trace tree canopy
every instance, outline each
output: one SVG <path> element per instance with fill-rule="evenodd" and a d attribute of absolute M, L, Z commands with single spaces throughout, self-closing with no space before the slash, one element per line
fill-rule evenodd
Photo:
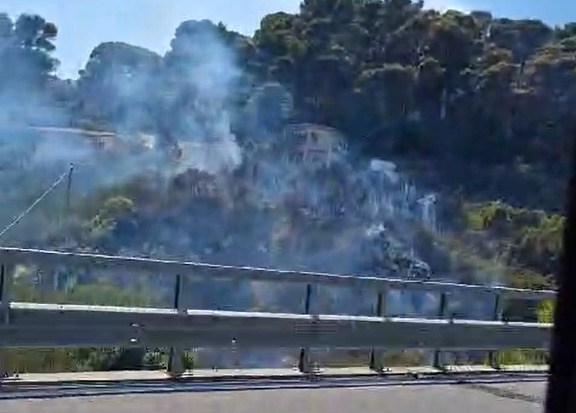
<path fill-rule="evenodd" d="M 55 49 L 54 41 L 58 33 L 56 25 L 37 15 L 30 15 L 26 14 L 20 15 L 14 22 L 6 13 L 0 13 L 0 60 L 5 63 L 0 66 L 0 91 L 10 88 L 28 87 L 29 89 L 40 86 L 42 82 L 47 80 L 49 75 L 53 74 L 59 63 L 51 54 Z"/>
<path fill-rule="evenodd" d="M 367 1 L 353 0 L 305 0 L 297 14 L 280 12 L 265 16 L 253 37 L 246 37 L 208 21 L 186 21 L 177 28 L 169 50 L 164 57 L 136 46 L 116 43 L 101 44 L 93 52 L 78 81 L 78 99 L 83 102 L 81 116 L 113 124 L 129 122 L 132 127 L 170 132 L 164 123 L 174 123 L 174 113 L 190 112 L 197 117 L 195 125 L 206 123 L 208 114 L 200 115 L 198 97 L 208 93 L 239 114 L 245 113 L 247 103 L 254 105 L 253 95 L 262 96 L 262 84 L 279 84 L 287 93 L 293 109 L 288 119 L 320 123 L 340 129 L 350 138 L 350 143 L 371 156 L 403 157 L 431 163 L 436 182 L 454 189 L 468 182 L 462 189 L 472 196 L 486 192 L 486 199 L 498 197 L 515 204 L 558 210 L 566 167 L 564 154 L 574 116 L 576 93 L 576 31 L 573 24 L 553 28 L 540 21 L 494 18 L 489 12 L 475 11 L 467 14 L 451 10 L 444 13 L 423 8 L 423 3 L 406 0 Z M 37 30 L 33 41 L 42 43 L 42 57 L 52 48 L 43 43 L 57 30 L 48 24 L 45 32 Z M 542 178 L 550 183 L 537 203 L 530 194 L 541 188 Z M 274 128 L 273 103 L 262 123 Z M 266 85 L 270 99 L 289 101 Z M 457 183 L 452 171 L 464 168 Z M 506 169 L 505 177 L 494 178 L 495 172 Z M 487 171 L 476 180 L 478 169 Z M 525 192 L 513 190 L 521 184 Z"/>

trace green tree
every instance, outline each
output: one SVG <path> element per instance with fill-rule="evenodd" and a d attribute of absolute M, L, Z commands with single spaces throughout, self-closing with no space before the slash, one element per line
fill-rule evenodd
<path fill-rule="evenodd" d="M 85 68 L 79 72 L 80 77 L 77 83 L 80 112 L 83 117 L 107 124 L 113 125 L 118 129 L 136 130 L 151 129 L 154 125 L 149 119 L 155 109 L 154 92 L 162 61 L 160 56 L 146 49 L 119 42 L 100 43 L 92 52 Z"/>
<path fill-rule="evenodd" d="M 23 87 L 30 92 L 36 88 L 42 88 L 49 76 L 57 69 L 58 61 L 50 55 L 55 49 L 54 41 L 58 32 L 56 25 L 37 15 L 22 14 L 14 21 L 6 14 L 0 14 L 0 59 L 9 64 L 3 64 L 0 70 L 1 75 L 0 90 L 8 88 L 18 89 Z"/>

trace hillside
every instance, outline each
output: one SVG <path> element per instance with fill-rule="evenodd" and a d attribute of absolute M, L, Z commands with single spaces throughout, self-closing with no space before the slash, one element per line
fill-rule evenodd
<path fill-rule="evenodd" d="M 485 257 L 502 259 L 519 270 L 551 274 L 554 260 L 545 250 L 535 262 L 525 262 L 517 253 L 512 259 L 498 249 L 499 237 L 511 237 L 529 257 L 538 243 L 558 244 L 558 239 L 537 240 L 533 237 L 557 237 L 557 227 L 543 228 L 559 220 L 554 214 L 563 209 L 563 187 L 566 175 L 566 152 L 573 112 L 576 30 L 571 24 L 555 29 L 535 20 L 495 19 L 487 12 L 462 13 L 451 11 L 442 14 L 407 0 L 373 1 L 344 0 L 336 2 L 304 0 L 299 14 L 276 13 L 265 17 L 252 39 L 205 21 L 187 21 L 178 26 L 169 52 L 163 57 L 143 48 L 121 43 L 106 43 L 96 47 L 77 81 L 59 80 L 51 74 L 57 63 L 50 55 L 56 46 L 57 26 L 40 18 L 22 16 L 13 23 L 7 16 L 1 18 L 5 31 L 18 40 L 2 53 L 17 66 L 25 65 L 28 70 L 19 72 L 3 67 L 2 105 L 11 112 L 11 123 L 109 130 L 122 133 L 145 132 L 156 135 L 158 149 L 182 142 L 201 143 L 216 137 L 220 140 L 218 156 L 201 156 L 214 164 L 201 165 L 200 154 L 187 165 L 209 171 L 238 167 L 246 142 L 275 138 L 288 122 L 309 122 L 334 127 L 346 135 L 352 158 L 381 158 L 394 161 L 421 190 L 438 193 L 442 227 L 456 230 L 454 237 Z M 525 228 L 524 222 L 507 235 L 467 225 L 470 208 L 480 214 L 552 215 Z M 130 177 L 138 173 L 135 165 L 125 165 L 121 174 Z M 493 201 L 502 201 L 502 211 L 495 211 Z M 28 92 L 19 92 L 17 85 L 25 85 Z M 17 28 L 30 27 L 26 33 Z"/>
<path fill-rule="evenodd" d="M 445 279 L 469 282 L 535 287 L 552 286 L 561 244 L 565 185 L 576 98 L 576 23 L 552 28 L 540 21 L 495 18 L 486 12 L 436 12 L 409 0 L 304 0 L 298 14 L 278 13 L 266 16 L 252 38 L 208 21 L 185 21 L 177 27 L 168 52 L 162 56 L 139 46 L 109 41 L 96 47 L 76 81 L 55 77 L 58 26 L 38 16 L 22 15 L 14 21 L 0 13 L 0 56 L 7 64 L 0 66 L 0 154 L 6 162 L 0 170 L 2 185 L 9 189 L 0 206 L 0 218 L 6 223 L 39 195 L 72 161 L 76 165 L 69 194 L 59 188 L 2 240 L 4 244 L 195 260 L 218 263 L 345 273 Z M 228 308 L 288 308 L 295 305 L 293 295 L 267 287 L 215 285 L 200 284 L 191 298 L 195 305 Z M 119 287 L 125 293 L 134 286 L 136 299 L 155 290 L 159 299 L 168 299 L 167 286 L 155 279 L 133 286 L 127 277 L 106 278 L 97 274 L 62 276 L 72 290 L 104 280 Z M 396 312 L 434 313 L 434 303 L 424 297 L 394 303 Z M 490 303 L 468 306 L 462 297 L 455 311 L 461 315 L 483 317 L 491 312 Z M 364 298 L 333 293 L 325 305 L 356 304 L 360 312 L 368 305 Z M 28 285 L 36 279 L 32 272 L 23 272 L 19 280 Z M 96 136 L 106 136 L 110 145 L 92 145 Z M 533 308 L 523 308 L 523 316 L 535 318 Z"/>

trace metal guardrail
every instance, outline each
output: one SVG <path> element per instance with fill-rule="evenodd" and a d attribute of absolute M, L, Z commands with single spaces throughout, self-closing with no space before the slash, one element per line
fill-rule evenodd
<path fill-rule="evenodd" d="M 379 359 L 379 351 L 383 349 L 436 349 L 435 365 L 442 365 L 441 350 L 492 350 L 492 364 L 496 367 L 495 350 L 509 348 L 548 349 L 551 325 L 501 321 L 504 299 L 542 300 L 555 298 L 555 292 L 424 281 L 275 270 L 247 267 L 235 267 L 186 262 L 11 248 L 0 248 L 0 347 L 97 347 L 101 346 L 146 347 L 172 346 L 169 369 L 174 375 L 183 372 L 178 360 L 182 348 L 205 347 L 281 348 L 301 347 L 299 370 L 310 372 L 309 347 L 371 349 L 370 368 L 380 372 L 384 367 Z M 32 265 L 43 269 L 68 267 L 115 270 L 175 276 L 174 309 L 162 309 L 23 303 L 10 302 L 11 270 L 17 264 Z M 307 284 L 303 314 L 290 314 L 192 310 L 184 308 L 180 299 L 183 277 L 300 283 Z M 365 287 L 376 291 L 378 299 L 374 316 L 351 316 L 310 314 L 313 284 Z M 386 300 L 390 289 L 437 292 L 440 296 L 437 320 L 386 316 Z M 491 293 L 494 297 L 494 321 L 462 320 L 445 319 L 450 293 L 472 292 Z"/>
<path fill-rule="evenodd" d="M 180 311 L 169 309 L 159 309 L 46 304 L 12 303 L 10 307 L 10 322 L 0 328 L 0 346 L 41 347 L 123 346 L 162 347 L 174 346 L 211 347 L 230 347 L 234 344 L 254 348 L 326 347 L 343 348 L 396 348 L 400 349 L 439 348 L 454 350 L 490 350 L 496 348 L 545 348 L 548 344 L 548 325 L 532 323 L 508 323 L 492 321 L 460 320 L 431 320 L 414 318 L 292 314 L 195 310 Z"/>
<path fill-rule="evenodd" d="M 139 272 L 147 272 L 172 276 L 178 275 L 189 277 L 213 279 L 236 279 L 240 278 L 252 281 L 264 281 L 298 283 L 351 286 L 361 286 L 373 289 L 397 289 L 419 291 L 452 292 L 461 291 L 484 292 L 504 295 L 508 298 L 517 298 L 537 300 L 550 299 L 555 297 L 555 291 L 543 290 L 539 291 L 504 287 L 498 287 L 429 281 L 372 277 L 360 277 L 352 275 L 339 275 L 323 273 L 278 270 L 249 267 L 242 267 L 142 258 L 38 250 L 13 248 L 0 248 L 0 263 L 5 265 L 26 264 L 33 264 L 42 268 L 69 266 L 99 269 L 128 269 Z"/>

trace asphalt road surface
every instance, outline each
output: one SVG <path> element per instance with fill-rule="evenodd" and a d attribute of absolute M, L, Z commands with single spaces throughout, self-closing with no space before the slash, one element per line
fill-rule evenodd
<path fill-rule="evenodd" d="M 310 412 L 353 413 L 361 411 L 365 413 L 427 413 L 431 412 L 448 413 L 534 413 L 542 411 L 545 383 L 532 383 L 484 384 L 373 387 L 365 388 L 287 389 L 185 393 L 145 394 L 131 394 L 116 396 L 107 396 L 41 399 L 0 400 L 0 413 L 186 413 L 190 412 L 199 413 L 306 413 Z"/>

